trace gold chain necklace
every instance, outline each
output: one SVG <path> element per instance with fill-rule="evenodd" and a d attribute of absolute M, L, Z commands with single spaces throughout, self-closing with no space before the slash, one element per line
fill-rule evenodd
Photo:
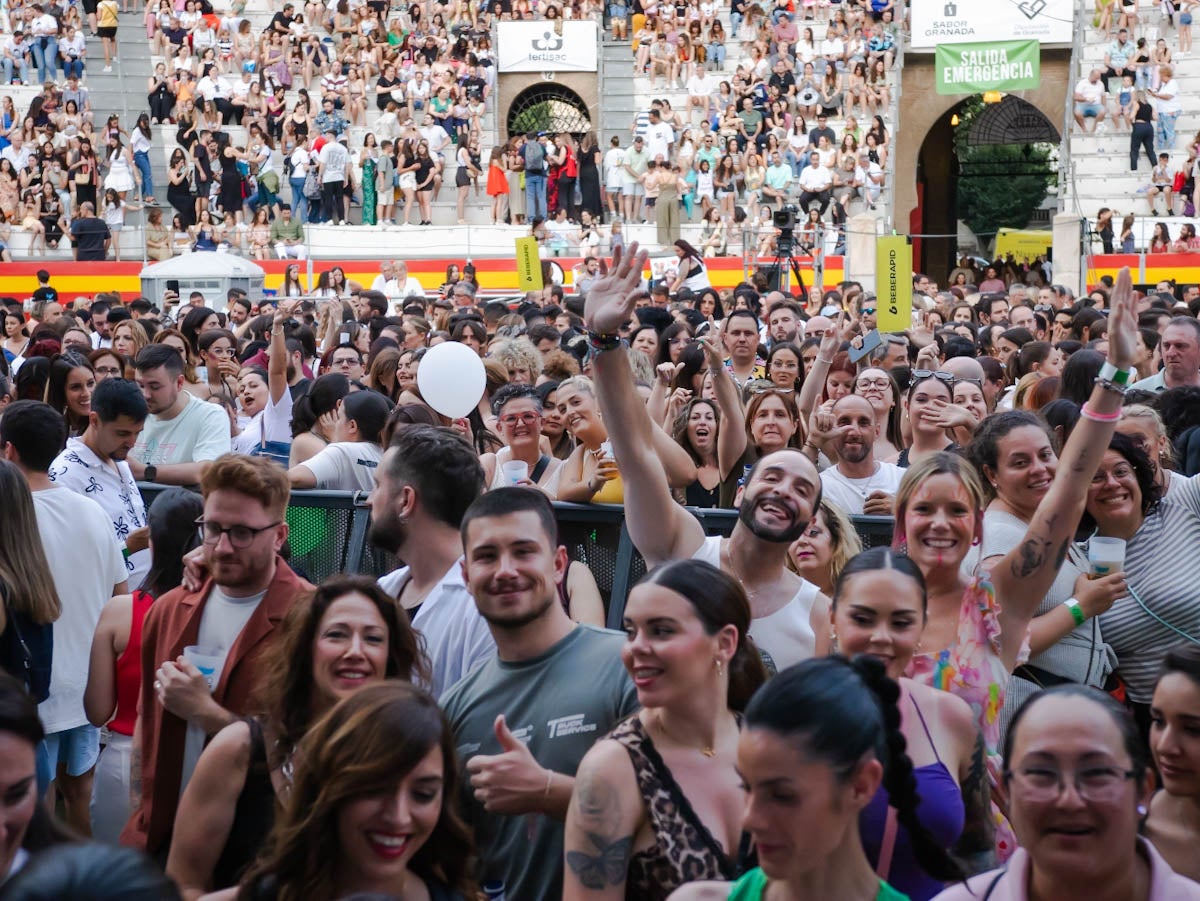
<path fill-rule="evenodd" d="M 730 575 L 735 578 L 742 587 L 748 599 L 751 603 L 757 598 L 758 590 L 751 590 L 745 583 L 742 577 L 734 567 L 731 555 L 729 551 L 729 543 L 727 539 L 723 539 L 720 548 L 720 557 L 724 564 L 723 569 Z"/>
<path fill-rule="evenodd" d="M 687 745 L 676 740 L 666 728 L 661 715 L 661 709 L 656 709 L 654 715 L 656 725 L 663 735 L 673 742 L 682 746 L 687 747 Z M 715 756 L 716 752 L 715 748 L 711 745 L 705 745 L 698 749 L 705 757 L 711 758 Z"/>

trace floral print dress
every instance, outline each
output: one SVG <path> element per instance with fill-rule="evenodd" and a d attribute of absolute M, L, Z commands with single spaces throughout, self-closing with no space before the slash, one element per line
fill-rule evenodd
<path fill-rule="evenodd" d="M 975 714 L 988 750 L 988 771 L 993 790 L 992 811 L 996 828 L 996 848 L 1000 862 L 1007 860 L 1017 846 L 1010 826 L 995 801 L 995 790 L 1001 779 L 1001 771 L 999 723 L 1010 673 L 1002 658 L 1000 611 L 992 584 L 981 576 L 975 576 L 964 591 L 954 644 L 936 653 L 915 655 L 905 675 L 915 681 L 953 694 L 967 702 Z M 1027 633 L 1018 654 L 1017 667 L 1028 660 L 1030 651 Z"/>

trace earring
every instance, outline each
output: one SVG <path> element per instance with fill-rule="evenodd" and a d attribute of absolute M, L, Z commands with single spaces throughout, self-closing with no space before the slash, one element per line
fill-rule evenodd
<path fill-rule="evenodd" d="M 720 658 L 714 658 L 714 663 L 718 678 L 724 676 L 724 666 Z"/>
<path fill-rule="evenodd" d="M 904 556 L 908 556 L 908 547 L 906 539 L 902 539 L 898 544 L 896 549 L 898 554 Z"/>
<path fill-rule="evenodd" d="M 1140 817 L 1145 817 L 1149 811 L 1145 805 L 1139 804 L 1136 809 L 1137 813 Z"/>

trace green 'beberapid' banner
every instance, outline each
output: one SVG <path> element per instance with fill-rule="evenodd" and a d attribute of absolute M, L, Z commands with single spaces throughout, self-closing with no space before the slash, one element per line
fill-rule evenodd
<path fill-rule="evenodd" d="M 935 55 L 936 93 L 944 95 L 972 94 L 990 91 L 1013 91 L 1036 88 L 1040 80 L 1040 48 L 1037 40 L 1021 40 L 958 44 L 937 44 Z"/>

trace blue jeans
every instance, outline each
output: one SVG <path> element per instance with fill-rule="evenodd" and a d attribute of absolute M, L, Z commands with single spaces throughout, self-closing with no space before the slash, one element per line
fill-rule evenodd
<path fill-rule="evenodd" d="M 29 63 L 23 58 L 15 61 L 15 66 L 17 70 L 17 76 L 23 84 L 30 84 L 29 73 Z M 4 82 L 11 85 L 13 78 L 14 64 L 14 60 L 7 58 L 3 58 L 3 64 Z"/>
<path fill-rule="evenodd" d="M 56 68 L 57 52 L 57 45 L 54 38 L 34 38 L 30 47 L 35 65 L 38 70 L 39 82 L 43 83 L 48 80 L 54 80 Z"/>
<path fill-rule="evenodd" d="M 713 42 L 708 45 L 710 64 L 718 68 L 723 68 L 726 57 L 726 46 L 722 43 Z"/>
<path fill-rule="evenodd" d="M 794 179 L 799 179 L 802 166 L 802 159 L 796 155 L 795 152 L 790 149 L 784 152 L 783 157 L 784 161 L 791 167 Z"/>
<path fill-rule="evenodd" d="M 61 62 L 65 79 L 74 76 L 81 79 L 83 77 L 85 69 L 84 61 L 80 59 L 71 60 L 65 59 Z"/>
<path fill-rule="evenodd" d="M 1176 121 L 1180 113 L 1167 113 L 1159 112 L 1157 120 L 1157 148 L 1159 152 L 1170 152 L 1174 150 Z"/>
<path fill-rule="evenodd" d="M 546 183 L 546 175 L 530 175 L 526 172 L 526 212 L 529 219 L 538 216 L 546 218 L 548 214 Z"/>
<path fill-rule="evenodd" d="M 293 216 L 300 222 L 305 224 L 308 220 L 308 200 L 304 195 L 303 187 L 304 189 L 305 178 L 302 177 L 298 178 L 290 178 L 289 181 L 292 191 L 292 204 Z"/>
<path fill-rule="evenodd" d="M 278 201 L 278 197 L 269 191 L 266 187 L 259 183 L 255 193 L 247 199 L 246 203 L 252 211 L 256 211 L 261 206 L 265 206 L 270 210 Z"/>
<path fill-rule="evenodd" d="M 138 151 L 133 154 L 134 162 L 141 176 L 142 183 L 141 196 L 146 197 L 153 196 L 154 192 L 153 180 L 149 156 L 146 151 Z"/>

